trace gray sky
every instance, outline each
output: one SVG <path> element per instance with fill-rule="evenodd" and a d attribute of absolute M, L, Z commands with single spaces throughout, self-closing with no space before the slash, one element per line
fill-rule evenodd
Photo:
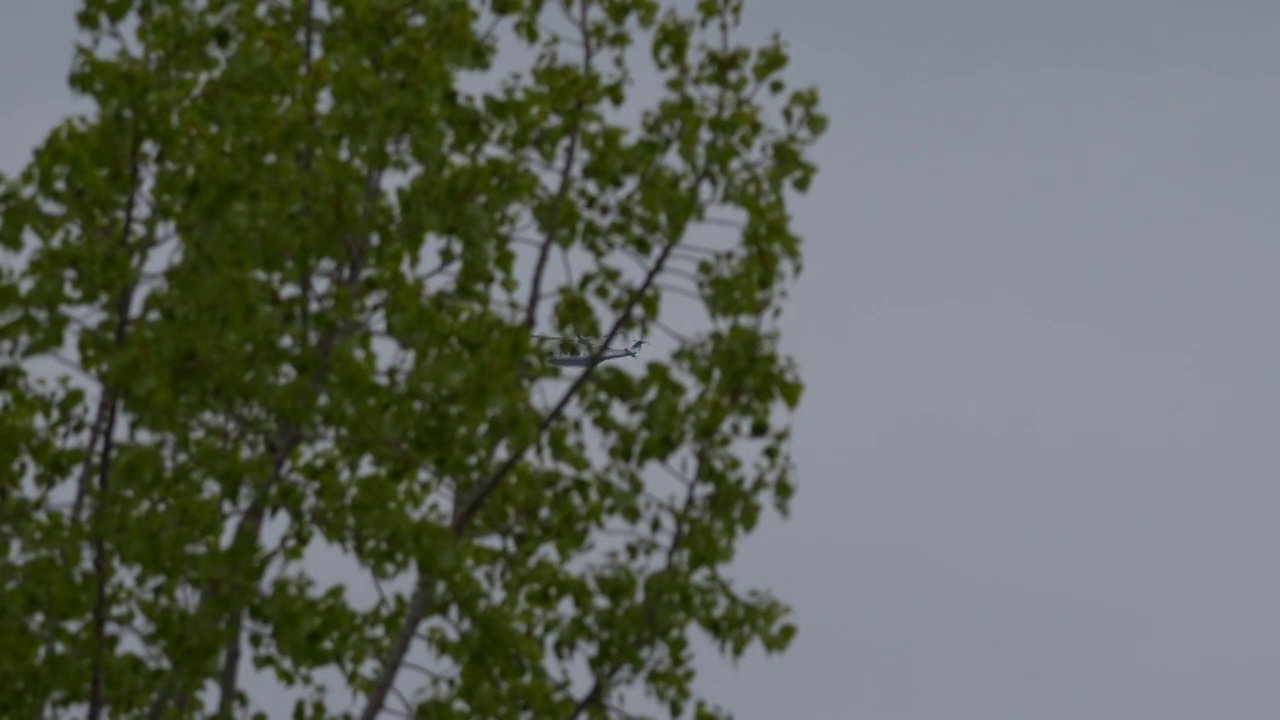
<path fill-rule="evenodd" d="M 1280 96 L 1273 81 L 1280 64 L 1280 6 L 1270 2 L 1083 2 L 903 0 L 852 3 L 755 1 L 749 20 L 761 33 L 778 26 L 793 42 L 796 78 L 819 83 L 832 122 L 815 191 L 796 207 L 808 268 L 787 313 L 788 346 L 802 361 L 809 389 L 795 432 L 801 486 L 790 523 L 769 525 L 745 547 L 735 573 L 743 580 L 775 587 L 797 610 L 802 633 L 783 659 L 707 664 L 699 687 L 747 720 L 873 718 L 877 720 L 1280 717 L 1280 523 L 1280 442 L 1280 342 L 1276 333 L 1280 263 Z M 48 127 L 72 107 L 63 83 L 73 34 L 69 1 L 9 0 L 0 13 L 0 170 L 14 172 Z"/>

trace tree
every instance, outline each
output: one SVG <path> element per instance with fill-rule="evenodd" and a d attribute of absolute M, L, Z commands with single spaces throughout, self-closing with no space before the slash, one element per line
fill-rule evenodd
<path fill-rule="evenodd" d="M 5 566 L 0 582 L 0 713 L 7 717 L 238 717 L 263 707 L 245 687 L 266 677 L 298 694 L 295 718 L 354 716 L 605 718 L 641 689 L 674 715 L 719 716 L 692 692 L 691 640 L 699 632 L 734 658 L 756 643 L 778 652 L 793 635 L 786 606 L 766 592 L 739 590 L 723 570 L 768 505 L 784 513 L 792 490 L 787 414 L 802 393 L 796 367 L 778 348 L 777 311 L 801 261 L 787 196 L 805 190 L 815 170 L 807 154 L 825 125 L 813 89 L 792 90 L 782 77 L 789 56 L 779 37 L 753 48 L 736 40 L 742 0 L 704 0 L 680 10 L 649 0 L 271 0 L 84 0 L 70 84 L 95 110 L 57 125 L 0 197 L 0 240 L 7 254 L 0 284 L 0 534 Z M 559 376 L 530 337 L 543 323 L 602 335 L 641 334 L 701 311 L 697 332 L 671 333 L 667 359 L 603 364 Z M 344 583 L 324 579 L 332 563 L 346 563 Z"/>

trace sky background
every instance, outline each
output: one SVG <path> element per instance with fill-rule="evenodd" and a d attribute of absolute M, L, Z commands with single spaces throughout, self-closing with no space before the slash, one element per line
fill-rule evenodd
<path fill-rule="evenodd" d="M 806 271 L 787 310 L 787 345 L 802 364 L 809 391 L 795 427 L 800 486 L 789 523 L 770 522 L 744 548 L 734 573 L 744 581 L 771 586 L 795 606 L 801 632 L 785 658 L 706 663 L 698 686 L 746 720 L 781 718 L 905 720 L 1280 718 L 1280 396 L 1277 310 L 1280 306 L 1280 91 L 1280 6 L 1272 2 L 1023 2 L 748 0 L 751 33 L 780 29 L 793 42 L 793 78 L 818 84 L 833 124 L 820 149 L 821 178 L 795 211 L 806 244 Z M 64 82 L 74 32 L 70 0 L 7 0 L 0 16 L 0 171 L 15 172 L 51 125 L 74 108 Z"/>

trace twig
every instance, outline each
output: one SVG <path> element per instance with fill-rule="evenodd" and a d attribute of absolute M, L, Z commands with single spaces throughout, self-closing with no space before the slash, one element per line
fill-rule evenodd
<path fill-rule="evenodd" d="M 392 688 L 392 691 L 404 706 L 404 716 L 411 719 L 414 715 L 413 706 L 400 690 Z"/>
<path fill-rule="evenodd" d="M 690 338 L 673 329 L 669 326 L 657 319 L 652 319 L 651 324 L 662 332 L 668 335 L 671 339 L 675 340 L 679 343 L 687 345 L 693 341 Z"/>
<path fill-rule="evenodd" d="M 582 127 L 582 113 L 585 102 L 580 96 L 576 99 L 572 110 L 573 126 L 570 132 L 569 141 L 564 162 L 560 172 L 557 194 L 549 216 L 533 273 L 526 313 L 525 324 L 530 331 L 535 327 L 544 273 L 550 251 L 560 232 L 560 217 L 570 189 L 573 169 L 581 139 Z M 588 20 L 589 3 L 584 0 L 579 20 L 583 46 L 582 71 L 584 75 L 591 75 L 594 51 L 590 39 Z"/>
<path fill-rule="evenodd" d="M 656 287 L 666 292 L 670 292 L 681 296 L 691 300 L 700 302 L 704 299 L 693 291 L 682 287 L 665 283 L 655 283 Z"/>
<path fill-rule="evenodd" d="M 109 397 L 98 474 L 98 495 L 94 522 L 93 563 L 96 582 L 95 596 L 92 614 L 94 646 L 89 703 L 87 720 L 100 720 L 106 703 L 104 696 L 106 653 L 107 593 L 111 571 L 107 552 L 104 523 L 107 517 L 107 501 L 114 436 L 119 407 L 118 398 L 108 391 L 103 391 L 103 399 Z M 130 151 L 130 186 L 118 241 L 121 252 L 128 252 L 130 234 L 134 220 L 141 177 L 141 143 L 135 131 Z M 137 281 L 132 279 L 121 291 L 116 301 L 113 341 L 117 351 L 123 346 L 128 325 L 130 312 Z"/>
<path fill-rule="evenodd" d="M 696 497 L 697 481 L 689 483 L 683 506 L 676 514 L 674 531 L 666 552 L 664 570 L 671 568 L 676 554 L 685 535 L 687 517 L 691 510 Z M 597 677 L 590 691 L 577 702 L 569 716 L 569 720 L 575 720 L 590 707 L 604 703 L 607 687 L 622 668 L 624 663 L 617 662 L 608 671 Z M 644 599 L 644 617 L 641 627 L 641 633 L 651 632 L 659 600 L 662 596 L 656 593 Z M 699 467 L 695 479 L 700 478 L 706 451 L 704 447 L 699 453 Z"/>

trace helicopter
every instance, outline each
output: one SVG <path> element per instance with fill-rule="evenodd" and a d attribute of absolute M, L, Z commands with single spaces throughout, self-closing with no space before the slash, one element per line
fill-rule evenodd
<path fill-rule="evenodd" d="M 585 367 L 591 364 L 596 351 L 596 346 L 601 339 L 574 334 L 574 337 L 566 337 L 534 335 L 538 341 L 555 341 L 561 344 L 561 351 L 551 357 L 549 361 L 552 365 L 563 367 Z M 600 362 L 627 357 L 636 357 L 639 351 L 648 341 L 641 339 L 624 348 L 613 348 L 606 346 L 595 362 Z M 566 344 L 571 346 L 575 349 L 563 350 Z"/>

